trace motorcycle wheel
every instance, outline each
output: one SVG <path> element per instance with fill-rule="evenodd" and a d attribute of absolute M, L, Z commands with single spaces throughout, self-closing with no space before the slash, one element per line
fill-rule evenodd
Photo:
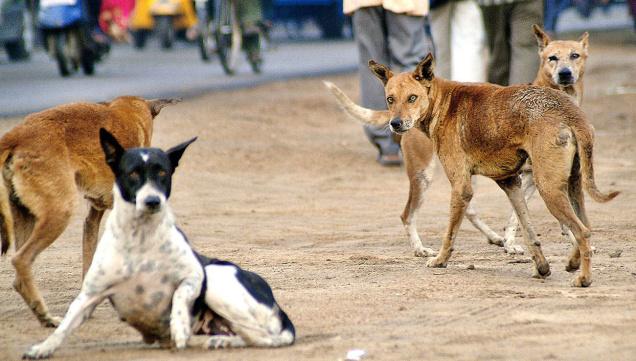
<path fill-rule="evenodd" d="M 145 47 L 148 34 L 148 30 L 137 30 L 132 32 L 133 42 L 133 44 L 135 48 L 140 50 L 144 48 Z"/>
<path fill-rule="evenodd" d="M 66 56 L 65 51 L 65 36 L 61 33 L 55 33 L 47 36 L 47 43 L 50 50 L 57 63 L 59 73 L 63 77 L 68 77 L 71 73 L 71 68 L 70 59 Z"/>
<path fill-rule="evenodd" d="M 172 16 L 157 16 L 156 19 L 156 25 L 157 33 L 159 37 L 162 50 L 163 49 L 171 49 L 174 41 L 175 34 L 173 24 L 173 20 Z"/>

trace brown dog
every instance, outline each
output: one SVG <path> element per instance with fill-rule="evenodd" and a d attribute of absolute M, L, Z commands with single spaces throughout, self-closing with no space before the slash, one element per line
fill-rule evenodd
<path fill-rule="evenodd" d="M 99 129 L 104 128 L 116 136 L 124 147 L 149 147 L 152 135 L 153 119 L 164 106 L 177 102 L 173 99 L 146 100 L 136 97 L 119 97 L 108 103 L 78 103 L 58 106 L 29 116 L 0 139 L 0 159 L 3 180 L 0 184 L 0 229 L 2 240 L 1 254 L 5 254 L 13 242 L 17 253 L 11 258 L 16 271 L 14 287 L 44 326 L 55 327 L 59 322 L 59 318 L 51 316 L 33 281 L 31 266 L 38 254 L 55 241 L 67 226 L 78 199 L 79 190 L 90 203 L 90 210 L 84 224 L 83 237 L 83 275 L 87 271 L 95 250 L 100 222 L 105 209 L 112 207 L 113 176 L 104 159 L 99 140 Z"/>
<path fill-rule="evenodd" d="M 538 45 L 538 51 L 541 63 L 533 85 L 543 86 L 562 91 L 571 96 L 573 101 L 578 105 L 582 105 L 583 89 L 583 78 L 588 52 L 588 33 L 586 32 L 576 41 L 552 40 L 536 23 L 533 28 Z M 523 249 L 515 244 L 515 237 L 519 224 L 514 211 L 510 215 L 509 222 L 504 231 L 503 245 L 507 253 L 523 253 Z M 523 167 L 521 176 L 522 186 L 526 201 L 530 199 L 536 190 L 535 184 L 533 179 L 531 166 L 527 164 Z M 491 240 L 491 236 L 495 233 L 484 223 L 478 220 L 475 212 L 469 207 L 468 213 L 472 213 L 476 220 L 469 218 L 473 224 Z M 574 236 L 567 228 L 562 225 L 563 233 L 568 235 L 573 244 L 577 244 Z"/>
<path fill-rule="evenodd" d="M 602 194 L 595 185 L 593 167 L 593 129 L 582 112 L 565 93 L 548 88 L 529 85 L 503 87 L 491 84 L 471 84 L 455 82 L 433 77 L 433 58 L 430 53 L 413 71 L 394 75 L 386 66 L 370 61 L 370 69 L 384 83 L 388 110 L 376 111 L 359 107 L 330 83 L 344 109 L 351 115 L 367 124 L 380 125 L 388 123 L 391 130 L 397 133 L 404 133 L 415 127 L 431 139 L 452 188 L 450 222 L 438 255 L 427 262 L 428 267 L 445 267 L 451 255 L 456 234 L 472 197 L 471 176 L 478 174 L 494 179 L 508 197 L 521 223 L 523 236 L 534 262 L 535 277 L 548 277 L 551 269 L 541 250 L 540 243 L 530 225 L 519 173 L 527 160 L 532 161 L 536 186 L 550 212 L 574 234 L 578 245 L 572 252 L 566 269 L 571 272 L 581 267 L 581 273 L 571 282 L 575 286 L 588 286 L 592 283 L 591 274 L 590 226 L 585 212 L 583 188 L 598 202 L 608 202 L 619 193 Z"/>
<path fill-rule="evenodd" d="M 584 33 L 578 41 L 553 41 L 536 25 L 532 25 L 538 44 L 538 49 L 541 65 L 533 84 L 562 90 L 573 97 L 579 105 L 582 98 L 583 88 L 583 77 L 588 51 L 588 33 Z M 434 150 L 430 139 L 420 132 L 408 132 L 402 136 L 400 143 L 410 184 L 409 197 L 401 218 L 416 256 L 426 257 L 436 255 L 435 251 L 429 248 L 424 247 L 418 233 L 415 220 L 422 202 L 423 194 L 431 183 L 435 165 L 433 158 Z M 518 220 L 513 210 L 502 237 L 492 230 L 486 223 L 482 221 L 471 203 L 466 210 L 466 218 L 481 232 L 485 235 L 489 243 L 503 247 L 506 252 L 512 254 L 522 254 L 524 249 L 515 243 L 515 237 L 518 226 Z M 522 188 L 527 201 L 533 194 L 535 189 L 530 166 L 524 166 L 522 174 Z"/>

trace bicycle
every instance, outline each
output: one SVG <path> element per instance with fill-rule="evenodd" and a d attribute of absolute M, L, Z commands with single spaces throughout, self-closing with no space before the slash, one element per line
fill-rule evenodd
<path fill-rule="evenodd" d="M 243 33 L 237 11 L 236 0 L 195 0 L 198 19 L 199 29 L 198 44 L 202 61 L 209 61 L 215 52 L 219 57 L 219 59 L 224 71 L 228 75 L 233 75 L 238 69 L 240 53 L 243 46 Z M 255 73 L 259 73 L 261 63 L 260 56 L 254 56 L 248 53 L 248 61 Z"/>

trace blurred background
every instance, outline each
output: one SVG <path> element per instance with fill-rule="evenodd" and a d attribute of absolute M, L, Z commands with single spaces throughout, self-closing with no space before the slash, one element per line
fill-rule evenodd
<path fill-rule="evenodd" d="M 264 82 L 298 77 L 353 72 L 357 65 L 357 54 L 350 17 L 344 15 L 342 1 L 336 0 L 0 0 L 0 116 L 20 115 L 65 102 L 84 100 L 98 101 L 124 94 L 135 94 L 150 97 L 169 95 L 188 96 L 208 91 L 251 86 Z M 549 33 L 561 37 L 571 33 L 578 37 L 583 30 L 613 34 L 608 38 L 618 38 L 634 45 L 634 0 L 545 0 L 544 5 L 544 26 Z"/>

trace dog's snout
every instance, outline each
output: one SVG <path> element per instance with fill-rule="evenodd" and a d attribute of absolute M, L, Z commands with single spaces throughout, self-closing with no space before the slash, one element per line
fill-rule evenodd
<path fill-rule="evenodd" d="M 161 202 L 161 200 L 158 196 L 152 195 L 153 196 L 149 196 L 144 199 L 144 204 L 150 209 L 156 209 L 160 206 Z"/>
<path fill-rule="evenodd" d="M 558 74 L 559 78 L 563 80 L 567 80 L 572 78 L 572 71 L 568 68 L 564 68 L 560 70 L 559 70 Z"/>
<path fill-rule="evenodd" d="M 390 121 L 390 126 L 394 129 L 400 129 L 402 125 L 402 120 L 399 118 L 395 118 Z"/>

